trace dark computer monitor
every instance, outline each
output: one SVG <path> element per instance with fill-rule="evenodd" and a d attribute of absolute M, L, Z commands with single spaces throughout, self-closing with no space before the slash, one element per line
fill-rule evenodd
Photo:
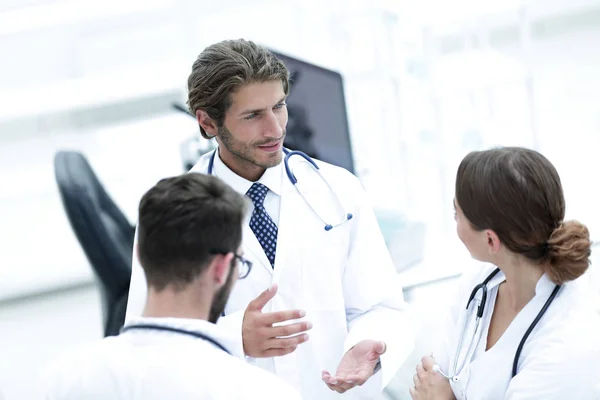
<path fill-rule="evenodd" d="M 290 92 L 287 102 L 288 115 L 287 134 L 284 144 L 287 148 L 303 151 L 312 157 L 345 168 L 354 174 L 354 167 L 347 116 L 342 74 L 297 59 L 272 50 L 275 55 L 285 63 L 291 74 L 291 83 Z"/>

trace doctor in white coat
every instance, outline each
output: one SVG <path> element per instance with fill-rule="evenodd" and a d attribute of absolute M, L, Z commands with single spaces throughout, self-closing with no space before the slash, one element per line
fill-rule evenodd
<path fill-rule="evenodd" d="M 560 179 L 553 165 L 538 152 L 521 148 L 499 148 L 468 154 L 459 166 L 456 182 L 455 204 L 458 235 L 474 259 L 487 263 L 466 270 L 459 283 L 459 292 L 453 303 L 437 350 L 423 358 L 414 375 L 414 387 L 409 391 L 413 399 L 512 399 L 579 399 L 600 399 L 597 386 L 600 381 L 600 325 L 593 292 L 584 274 L 589 266 L 590 244 L 588 229 L 577 221 L 564 221 L 565 203 Z"/>
<path fill-rule="evenodd" d="M 371 206 L 357 178 L 344 169 L 315 160 L 318 170 L 302 156 L 294 155 L 285 164 L 283 142 L 286 134 L 287 112 L 285 103 L 289 88 L 289 73 L 284 64 L 265 49 L 249 41 L 235 40 L 214 44 L 203 51 L 194 64 L 188 82 L 190 109 L 197 118 L 203 137 L 217 139 L 218 150 L 205 155 L 191 171 L 217 176 L 251 199 L 251 213 L 244 227 L 243 244 L 245 255 L 255 264 L 252 273 L 235 287 L 219 323 L 237 334 L 237 352 L 250 362 L 276 374 L 296 388 L 306 400 L 336 398 L 342 393 L 346 399 L 373 399 L 379 394 L 412 350 L 414 342 L 413 323 L 407 311 L 399 281 Z M 139 314 L 146 287 L 140 268 L 134 262 L 127 314 L 128 319 Z"/>
<path fill-rule="evenodd" d="M 83 348 L 73 349 L 49 366 L 42 380 L 45 400 L 241 400 L 245 399 L 300 400 L 300 395 L 282 380 L 229 354 L 231 345 L 230 333 L 215 324 L 222 312 L 232 287 L 253 270 L 241 251 L 242 227 L 246 211 L 245 199 L 216 177 L 199 174 L 185 174 L 161 180 L 142 197 L 139 209 L 139 239 L 135 256 L 141 260 L 144 275 L 150 284 L 142 316 L 130 319 L 125 325 L 120 335 L 105 338 Z"/>

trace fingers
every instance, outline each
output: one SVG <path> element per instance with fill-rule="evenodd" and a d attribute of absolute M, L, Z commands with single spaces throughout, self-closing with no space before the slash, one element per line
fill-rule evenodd
<path fill-rule="evenodd" d="M 338 386 L 337 384 L 334 390 L 335 390 L 339 393 L 343 393 L 351 389 L 356 386 L 353 382 L 349 383 L 344 380 L 343 381 L 339 381 Z"/>
<path fill-rule="evenodd" d="M 277 286 L 273 285 L 270 289 L 263 292 L 247 306 L 242 324 L 242 335 L 243 347 L 245 355 L 257 358 L 274 357 L 288 354 L 295 350 L 296 346 L 307 341 L 309 337 L 305 332 L 312 328 L 312 324 L 307 321 L 289 324 L 282 326 L 273 326 L 273 323 L 286 321 L 292 319 L 302 318 L 306 313 L 301 310 L 281 311 L 263 314 L 262 310 L 269 300 L 271 300 L 277 291 Z"/>
<path fill-rule="evenodd" d="M 435 361 L 432 356 L 425 356 L 421 358 L 421 363 L 425 371 L 430 371 L 432 370 L 435 363 Z"/>
<path fill-rule="evenodd" d="M 247 310 L 256 311 L 261 311 L 270 300 L 274 297 L 277 292 L 278 287 L 275 283 L 271 287 L 264 291 L 256 298 L 249 303 Z"/>
<path fill-rule="evenodd" d="M 338 380 L 338 382 L 337 386 L 338 386 L 345 391 L 344 392 L 351 389 L 356 386 L 357 386 L 357 383 L 356 378 L 357 378 L 356 374 L 351 375 L 342 375 L 334 377 Z"/>
<path fill-rule="evenodd" d="M 337 381 L 335 381 L 335 384 L 331 383 L 330 384 L 331 378 L 331 377 L 327 371 L 323 371 L 322 374 L 322 379 L 328 387 L 329 389 L 333 391 L 337 391 L 336 388 Z"/>
<path fill-rule="evenodd" d="M 326 371 L 322 371 L 322 379 L 327 385 L 330 389 L 335 391 L 339 393 L 343 393 L 357 386 L 361 386 L 367 381 L 370 376 L 368 372 L 364 371 L 354 374 L 332 376 Z"/>
<path fill-rule="evenodd" d="M 271 326 L 273 324 L 301 318 L 305 316 L 306 312 L 302 310 L 288 310 L 284 311 L 280 311 L 268 313 L 263 314 L 262 318 L 264 319 L 261 322 L 265 325 Z"/>
<path fill-rule="evenodd" d="M 417 393 L 414 387 L 412 387 L 409 389 L 409 393 L 410 395 L 412 400 L 418 400 L 419 398 Z"/>
<path fill-rule="evenodd" d="M 287 338 L 281 338 L 273 339 L 268 342 L 269 347 L 273 349 L 281 349 L 289 347 L 295 347 L 300 344 L 306 342 L 309 338 L 309 334 L 303 334 Z"/>
<path fill-rule="evenodd" d="M 337 379 L 333 378 L 330 374 L 329 372 L 324 370 L 323 372 L 322 370 L 322 379 L 327 385 L 330 389 L 334 390 L 334 386 L 338 383 Z"/>
<path fill-rule="evenodd" d="M 416 368 L 416 376 L 421 380 L 425 378 L 427 373 L 421 364 L 418 364 Z"/>
<path fill-rule="evenodd" d="M 308 322 L 302 322 L 298 323 L 290 324 L 288 325 L 275 327 L 271 328 L 269 334 L 273 336 L 270 337 L 285 337 L 294 335 L 310 330 L 312 327 L 312 323 Z"/>
<path fill-rule="evenodd" d="M 274 338 L 269 333 L 272 328 L 264 328 L 255 332 L 250 353 L 246 347 L 245 350 L 246 355 L 263 358 L 264 357 L 275 357 L 288 354 L 294 351 L 298 345 L 303 343 L 309 340 L 309 334 L 302 334 L 284 338 Z"/>
<path fill-rule="evenodd" d="M 262 353 L 262 357 L 270 358 L 271 357 L 278 357 L 286 355 L 291 353 L 295 351 L 297 347 L 298 346 L 289 346 L 291 347 L 279 348 L 269 349 L 265 351 Z"/>
<path fill-rule="evenodd" d="M 381 355 L 385 353 L 387 348 L 386 344 L 383 342 L 378 342 L 374 348 L 374 350 L 377 354 Z"/>
<path fill-rule="evenodd" d="M 350 374 L 346 376 L 344 380 L 347 382 L 349 381 L 353 383 L 355 387 L 356 386 L 362 386 L 369 378 L 372 374 L 364 370 L 363 370 L 358 373 L 354 374 Z"/>
<path fill-rule="evenodd" d="M 341 381 L 338 377 L 333 377 L 326 371 L 322 371 L 322 379 L 328 387 L 331 390 L 335 391 L 339 393 L 344 393 L 349 389 L 353 387 L 353 384 Z"/>

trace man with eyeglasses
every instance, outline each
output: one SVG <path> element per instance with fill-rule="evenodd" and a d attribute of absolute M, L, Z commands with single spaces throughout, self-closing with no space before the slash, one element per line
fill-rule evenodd
<path fill-rule="evenodd" d="M 65 356 L 49 368 L 44 378 L 45 398 L 49 400 L 152 399 L 243 399 L 247 398 L 300 400 L 299 394 L 281 379 L 232 355 L 236 338 L 216 324 L 223 311 L 235 282 L 249 275 L 252 265 L 240 252 L 246 205 L 244 198 L 217 177 L 193 173 L 161 180 L 143 196 L 139 208 L 137 254 L 148 284 L 146 303 L 142 316 L 130 319 L 123 328 L 119 336 L 106 338 L 85 349 L 81 349 Z"/>

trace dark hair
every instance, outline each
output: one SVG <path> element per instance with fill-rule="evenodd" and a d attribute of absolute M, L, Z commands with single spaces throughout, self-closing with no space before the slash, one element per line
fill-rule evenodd
<path fill-rule="evenodd" d="M 138 251 L 141 265 L 145 272 L 148 284 L 159 291 L 170 285 L 180 288 L 191 282 L 203 272 L 213 256 L 210 252 L 216 250 L 237 252 L 242 240 L 242 228 L 246 207 L 245 199 L 217 177 L 195 173 L 189 173 L 179 176 L 162 179 L 142 197 L 139 207 L 138 236 Z"/>
<path fill-rule="evenodd" d="M 491 229 L 497 234 L 500 240 L 510 251 L 521 255 L 538 264 L 549 262 L 550 266 L 546 272 L 555 283 L 561 283 L 575 279 L 583 274 L 590 264 L 591 244 L 587 227 L 576 221 L 563 221 L 565 214 L 565 201 L 559 176 L 555 168 L 545 156 L 530 149 L 515 147 L 505 147 L 482 151 L 471 152 L 462 160 L 457 173 L 455 193 L 456 201 L 475 230 Z"/>
<path fill-rule="evenodd" d="M 289 94 L 289 72 L 284 63 L 273 55 L 270 51 L 250 41 L 239 39 L 219 42 L 208 47 L 199 55 L 192 67 L 192 71 L 188 79 L 188 106 L 194 117 L 199 109 L 204 110 L 216 123 L 218 127 L 223 127 L 226 112 L 231 105 L 232 100 L 231 95 L 244 85 L 251 83 L 278 80 L 282 82 L 285 95 Z M 203 138 L 210 138 L 201 126 L 200 129 Z"/>

